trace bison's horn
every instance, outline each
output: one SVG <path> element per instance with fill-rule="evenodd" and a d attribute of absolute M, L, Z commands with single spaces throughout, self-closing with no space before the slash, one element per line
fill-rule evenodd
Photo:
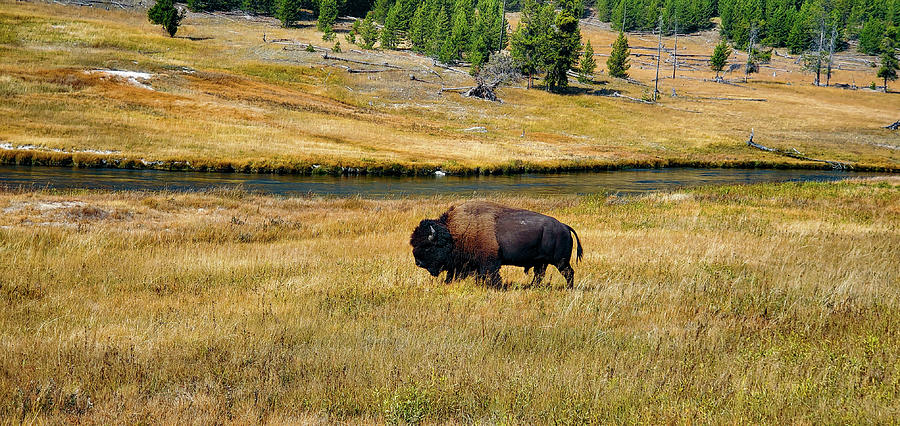
<path fill-rule="evenodd" d="M 434 239 L 434 235 L 436 234 L 435 228 L 434 230 L 433 226 L 430 226 L 430 229 L 431 233 L 428 238 L 429 241 L 431 241 Z"/>

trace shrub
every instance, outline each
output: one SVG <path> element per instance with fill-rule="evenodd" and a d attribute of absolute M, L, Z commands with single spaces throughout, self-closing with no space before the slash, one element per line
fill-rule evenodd
<path fill-rule="evenodd" d="M 185 16 L 185 12 L 175 8 L 173 0 L 157 0 L 156 4 L 148 10 L 148 18 L 151 23 L 161 25 L 172 38 L 175 35 L 181 22 Z"/>

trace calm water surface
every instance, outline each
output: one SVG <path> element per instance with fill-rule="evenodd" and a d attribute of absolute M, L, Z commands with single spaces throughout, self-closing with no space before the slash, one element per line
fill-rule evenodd
<path fill-rule="evenodd" d="M 790 181 L 826 181 L 857 177 L 879 176 L 885 174 L 866 172 L 847 172 L 815 170 L 707 169 L 678 168 L 666 169 L 643 169 L 567 174 L 464 177 L 445 176 L 437 177 L 373 177 L 369 176 L 347 177 L 188 172 L 173 172 L 149 170 L 90 169 L 18 166 L 0 166 L 0 185 L 15 187 L 40 187 L 65 189 L 150 190 L 198 191 L 219 188 L 239 187 L 251 191 L 283 195 L 311 194 L 336 196 L 397 197 L 413 195 L 461 195 L 484 196 L 493 194 L 518 195 L 584 194 L 608 192 L 630 194 L 697 186 Z"/>

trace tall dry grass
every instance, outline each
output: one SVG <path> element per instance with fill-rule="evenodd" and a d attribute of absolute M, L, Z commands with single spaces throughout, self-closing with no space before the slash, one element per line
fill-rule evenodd
<path fill-rule="evenodd" d="M 893 178 L 862 182 L 775 184 L 698 189 L 637 197 L 504 198 L 502 202 L 551 214 L 576 228 L 586 248 L 585 260 L 576 267 L 576 290 L 565 290 L 557 272 L 543 288 L 527 288 L 521 269 L 503 268 L 512 290 L 495 292 L 466 281 L 446 286 L 414 266 L 407 240 L 419 219 L 436 216 L 457 198 L 424 198 L 389 200 L 269 197 L 228 190 L 209 193 L 1 192 L 0 206 L 0 414 L 6 421 L 187 422 L 302 422 L 671 423 L 890 423 L 900 417 L 900 338 L 896 325 L 900 319 L 900 181 Z"/>

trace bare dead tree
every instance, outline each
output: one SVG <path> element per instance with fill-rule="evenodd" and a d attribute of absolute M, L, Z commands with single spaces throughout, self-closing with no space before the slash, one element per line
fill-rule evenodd
<path fill-rule="evenodd" d="M 677 8 L 674 15 L 674 38 L 673 61 L 673 72 L 672 76 L 673 80 L 676 78 L 676 72 L 678 64 L 677 42 L 678 40 L 678 25 Z"/>
<path fill-rule="evenodd" d="M 822 59 L 824 47 L 825 39 L 825 18 L 824 13 L 820 18 L 820 24 L 819 39 L 817 44 L 816 63 L 816 74 L 815 85 L 820 87 L 820 80 L 822 65 Z"/>
<path fill-rule="evenodd" d="M 752 69 L 754 68 L 755 64 L 753 60 L 754 54 L 754 46 L 758 33 L 755 22 L 751 28 L 748 46 L 748 56 L 746 65 L 745 70 L 745 77 L 744 82 L 747 82 Z"/>
<path fill-rule="evenodd" d="M 475 76 L 476 86 L 466 92 L 464 96 L 475 97 L 492 101 L 501 101 L 497 98 L 495 90 L 502 84 L 523 78 L 510 55 L 498 52 L 491 55 L 488 61 L 478 72 Z"/>
<path fill-rule="evenodd" d="M 801 160 L 824 163 L 829 165 L 836 170 L 846 170 L 854 168 L 850 164 L 836 161 L 812 158 L 805 155 L 800 152 L 795 148 L 788 150 L 767 147 L 754 141 L 754 130 L 751 128 L 751 133 L 749 138 L 746 142 L 747 145 L 753 148 L 768 152 Z"/>
<path fill-rule="evenodd" d="M 829 47 L 829 56 L 827 64 L 826 77 L 826 87 L 830 86 L 830 79 L 832 72 L 835 45 L 837 32 L 836 29 L 836 24 L 832 28 L 831 37 Z"/>
<path fill-rule="evenodd" d="M 659 76 L 660 60 L 662 48 L 661 35 L 662 37 L 662 29 L 663 19 L 661 14 L 659 17 L 657 30 L 658 34 L 658 42 L 656 62 L 656 76 L 653 96 L 653 100 L 655 103 L 658 99 L 659 89 L 658 91 Z"/>

